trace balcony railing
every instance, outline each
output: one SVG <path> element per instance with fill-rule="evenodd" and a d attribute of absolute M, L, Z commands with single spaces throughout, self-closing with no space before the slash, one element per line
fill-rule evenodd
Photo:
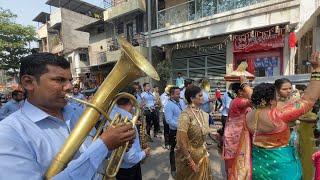
<path fill-rule="evenodd" d="M 199 19 L 205 17 L 236 9 L 252 5 L 263 2 L 267 1 L 269 0 L 190 0 L 190 1 L 158 11 L 157 16 L 158 21 L 157 28 L 162 28 L 177 24 L 186 22 Z"/>
<path fill-rule="evenodd" d="M 106 9 L 114 7 L 122 4 L 127 2 L 129 0 L 111 0 L 107 1 L 109 0 L 104 0 L 104 8 Z"/>
<path fill-rule="evenodd" d="M 108 5 L 105 4 L 106 9 L 104 12 L 104 20 L 106 21 L 110 21 L 116 18 L 136 12 L 146 12 L 146 5 L 145 0 L 120 0 L 116 1 L 112 1 L 108 3 L 110 4 Z"/>
<path fill-rule="evenodd" d="M 135 34 L 132 39 L 131 42 L 132 45 L 135 46 L 139 46 L 146 47 L 146 40 L 144 35 L 140 34 Z M 120 49 L 119 45 L 116 40 L 112 40 L 114 39 L 111 40 L 107 42 L 107 47 L 108 51 L 116 51 Z"/>

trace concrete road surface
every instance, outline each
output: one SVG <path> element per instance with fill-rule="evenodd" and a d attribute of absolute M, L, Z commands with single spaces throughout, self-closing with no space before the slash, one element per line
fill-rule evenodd
<path fill-rule="evenodd" d="M 174 180 L 171 176 L 170 170 L 169 155 L 169 150 L 165 149 L 162 147 L 164 143 L 163 135 L 160 135 L 163 137 L 153 138 L 153 142 L 150 143 L 152 150 L 151 157 L 150 157 L 143 162 L 142 166 L 142 170 L 143 180 Z M 221 159 L 217 149 L 217 146 L 214 142 L 212 145 L 208 146 L 210 155 L 211 164 L 214 180 L 221 180 L 226 179 L 224 168 L 224 163 Z M 209 137 L 207 141 L 206 142 L 211 143 L 213 142 Z M 213 127 L 212 131 L 216 131 L 216 127 Z"/>

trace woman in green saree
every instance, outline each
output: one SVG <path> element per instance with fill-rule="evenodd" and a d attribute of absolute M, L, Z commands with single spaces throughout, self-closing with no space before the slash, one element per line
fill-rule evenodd
<path fill-rule="evenodd" d="M 300 162 L 296 155 L 295 148 L 289 144 L 290 134 L 288 123 L 295 120 L 300 116 L 311 110 L 315 102 L 320 96 L 320 62 L 319 54 L 316 55 L 312 62 L 314 69 L 312 73 L 310 82 L 304 94 L 301 99 L 290 102 L 282 106 L 277 108 L 276 93 L 274 84 L 262 83 L 254 88 L 251 98 L 252 104 L 255 108 L 255 109 L 247 114 L 246 119 L 247 129 L 251 136 L 251 140 L 247 138 L 243 140 L 242 144 L 247 144 L 251 142 L 251 149 L 252 173 L 252 179 L 257 180 L 279 179 L 284 180 L 296 180 L 301 179 L 302 175 Z M 248 175 L 246 179 L 251 179 Z"/>
<path fill-rule="evenodd" d="M 275 88 L 273 84 L 263 83 L 254 88 L 254 91 L 252 97 L 252 102 L 256 109 L 247 115 L 247 124 L 249 131 L 252 136 L 252 179 L 286 179 L 290 180 L 301 179 L 301 166 L 294 147 L 289 145 L 290 135 L 290 131 L 288 125 L 289 122 L 296 119 L 311 109 L 315 101 L 320 95 L 320 88 L 314 88 L 316 87 L 320 87 L 320 81 L 316 80 L 312 80 L 306 94 L 301 99 L 283 106 L 282 108 L 275 108 L 277 102 L 274 100 L 275 94 Z"/>

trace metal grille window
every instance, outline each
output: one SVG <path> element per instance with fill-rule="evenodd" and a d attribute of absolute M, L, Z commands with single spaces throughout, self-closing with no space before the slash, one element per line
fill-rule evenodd
<path fill-rule="evenodd" d="M 184 57 L 180 58 L 178 57 L 174 58 L 172 62 L 173 64 L 173 73 L 174 71 L 173 78 L 175 79 L 177 75 L 178 72 L 181 72 L 184 77 L 196 79 L 205 77 L 210 78 L 223 77 L 226 73 L 226 63 L 225 52 L 216 52 L 218 53 L 207 55 L 203 55 L 191 57 Z"/>
<path fill-rule="evenodd" d="M 211 49 L 207 49 L 206 51 L 202 52 L 198 50 L 194 49 L 185 49 L 183 50 L 178 50 L 173 53 L 172 63 L 173 71 L 173 78 L 175 81 L 178 72 L 182 73 L 183 77 L 188 78 L 194 79 L 196 81 L 205 77 L 211 80 L 212 85 L 212 89 L 216 88 L 218 82 L 224 87 L 224 81 L 223 77 L 226 73 L 226 55 L 225 50 Z"/>

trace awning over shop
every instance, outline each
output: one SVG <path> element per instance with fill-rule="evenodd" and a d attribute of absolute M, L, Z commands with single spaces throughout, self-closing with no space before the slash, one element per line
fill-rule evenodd
<path fill-rule="evenodd" d="M 301 37 L 305 34 L 310 30 L 311 30 L 317 20 L 317 18 L 320 13 L 320 6 L 319 6 L 310 17 L 302 26 L 301 29 L 300 27 L 297 33 L 297 38 L 298 40 L 302 38 Z"/>
<path fill-rule="evenodd" d="M 276 79 L 285 78 L 289 79 L 294 85 L 305 85 L 309 83 L 310 78 L 310 74 L 297 74 L 295 75 L 285 76 L 281 76 L 263 77 L 256 77 L 256 79 L 252 82 L 253 86 L 255 86 L 261 83 L 274 83 Z"/>

